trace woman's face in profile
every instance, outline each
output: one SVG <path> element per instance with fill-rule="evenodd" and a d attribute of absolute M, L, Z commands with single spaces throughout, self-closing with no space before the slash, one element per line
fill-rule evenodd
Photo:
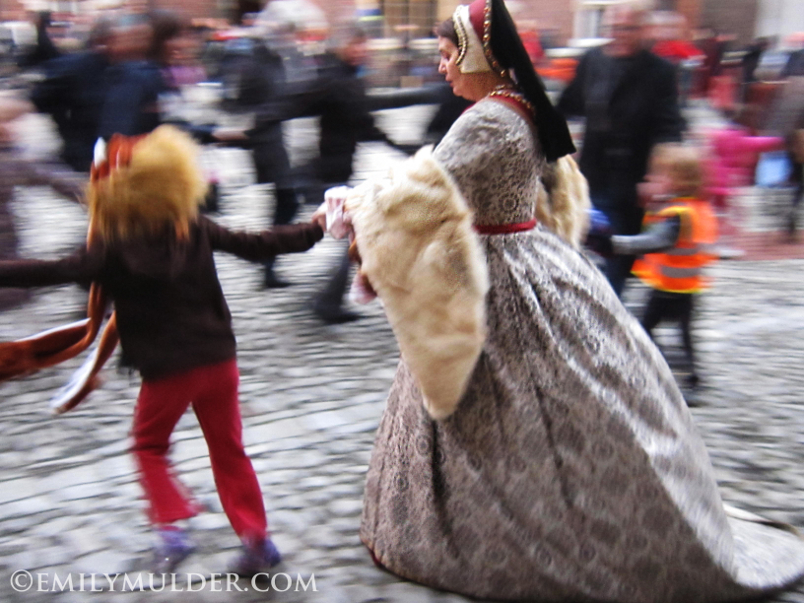
<path fill-rule="evenodd" d="M 443 37 L 438 37 L 438 48 L 440 56 L 440 60 L 438 69 L 439 73 L 444 74 L 446 82 L 451 86 L 454 94 L 471 100 L 477 100 L 467 96 L 468 90 L 466 90 L 466 76 L 460 71 L 456 61 L 459 55 L 459 49 L 449 38 Z"/>

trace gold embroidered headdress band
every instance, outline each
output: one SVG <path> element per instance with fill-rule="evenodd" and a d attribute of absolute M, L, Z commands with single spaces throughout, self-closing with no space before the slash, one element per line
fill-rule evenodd
<path fill-rule="evenodd" d="M 491 51 L 488 47 L 488 32 L 484 25 L 486 9 L 486 0 L 477 0 L 470 5 L 459 5 L 454 12 L 453 21 L 459 42 L 459 55 L 456 63 L 461 73 L 476 73 L 492 71 Z"/>

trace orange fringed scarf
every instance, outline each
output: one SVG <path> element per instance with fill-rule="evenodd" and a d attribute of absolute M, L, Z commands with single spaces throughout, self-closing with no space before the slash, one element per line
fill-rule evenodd
<path fill-rule="evenodd" d="M 0 343 L 0 381 L 31 374 L 43 368 L 53 366 L 72 358 L 83 352 L 93 343 L 101 329 L 108 302 L 99 284 L 93 283 L 90 289 L 87 318 L 63 327 L 52 329 L 18 341 Z M 118 342 L 115 317 L 113 313 L 105 326 L 98 348 L 76 375 L 82 377 L 78 383 L 75 379 L 51 401 L 51 409 L 58 414 L 68 411 L 76 406 L 99 385 L 98 373 L 113 352 Z"/>

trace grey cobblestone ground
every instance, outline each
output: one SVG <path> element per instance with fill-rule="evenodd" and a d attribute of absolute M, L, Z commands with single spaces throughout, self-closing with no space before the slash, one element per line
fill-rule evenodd
<path fill-rule="evenodd" d="M 219 273 L 233 316 L 238 339 L 244 436 L 262 486 L 275 539 L 286 558 L 285 571 L 293 577 L 314 575 L 317 592 L 217 592 L 210 584 L 198 592 L 112 593 L 94 595 L 98 601 L 195 601 L 458 602 L 466 599 L 404 582 L 375 568 L 357 538 L 363 483 L 374 434 L 398 358 L 397 345 L 377 303 L 358 309 L 365 317 L 352 325 L 322 326 L 308 309 L 308 302 L 340 250 L 338 243 L 327 239 L 308 254 L 280 259 L 278 270 L 295 284 L 286 290 L 262 291 L 258 267 L 224 255 L 218 258 Z M 128 432 L 139 380 L 107 366 L 104 386 L 73 413 L 54 419 L 47 410 L 47 399 L 79 363 L 75 361 L 0 387 L 0 601 L 83 601 L 92 595 L 85 592 L 16 592 L 9 586 L 12 573 L 20 569 L 44 576 L 50 589 L 55 575 L 78 577 L 81 572 L 111 573 L 137 570 L 152 543 L 128 449 Z M 704 384 L 693 412 L 709 449 L 725 501 L 804 528 L 804 375 L 804 284 L 802 259 L 767 262 L 721 262 L 713 267 L 714 288 L 703 296 L 696 329 Z M 176 429 L 173 459 L 182 478 L 208 510 L 192 521 L 200 553 L 182 571 L 220 571 L 239 545 L 222 512 L 213 485 L 205 443 L 192 413 L 187 414 Z M 86 226 L 84 211 L 40 188 L 19 191 L 15 205 L 25 255 L 51 258 L 81 242 Z M 232 227 L 257 228 L 266 225 L 270 190 L 253 184 L 248 154 L 236 149 L 216 149 L 206 156 L 221 178 L 224 195 L 219 221 Z M 74 286 L 37 290 L 27 305 L 0 314 L 0 340 L 9 340 L 75 319 L 82 310 L 84 294 Z M 382 123 L 399 139 L 416 140 L 427 107 L 385 112 Z M 360 149 L 358 175 L 371 173 L 399 155 L 373 144 Z M 315 134 L 310 122 L 290 125 L 296 161 L 305 153 Z M 637 309 L 645 291 L 635 286 L 626 298 L 628 306 Z M 804 587 L 773 600 L 804 603 Z M 669 351 L 676 345 L 673 330 L 658 334 Z"/>

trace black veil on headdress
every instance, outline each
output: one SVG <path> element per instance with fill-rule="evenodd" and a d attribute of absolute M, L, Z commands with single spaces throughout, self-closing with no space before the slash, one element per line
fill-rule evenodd
<path fill-rule="evenodd" d="M 515 80 L 520 90 L 527 100 L 532 103 L 535 109 L 535 123 L 540 144 L 548 161 L 554 161 L 561 157 L 575 152 L 575 147 L 571 138 L 566 119 L 557 111 L 548 98 L 545 87 L 535 70 L 528 54 L 517 32 L 514 22 L 502 0 L 486 0 L 491 6 L 489 38 L 490 49 L 500 66 L 514 72 Z"/>

